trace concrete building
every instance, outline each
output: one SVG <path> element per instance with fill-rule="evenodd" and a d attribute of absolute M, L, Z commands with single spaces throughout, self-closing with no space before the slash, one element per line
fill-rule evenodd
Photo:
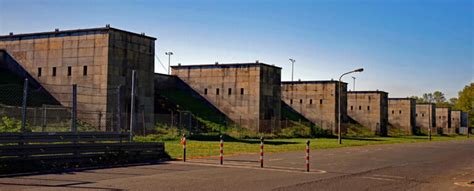
<path fill-rule="evenodd" d="M 460 110 L 451 110 L 451 132 L 449 133 L 459 133 L 459 130 L 461 126 L 462 115 L 462 111 Z"/>
<path fill-rule="evenodd" d="M 417 129 L 421 131 L 421 132 L 428 133 L 429 129 L 431 128 L 433 134 L 437 133 L 436 132 L 436 115 L 435 104 L 425 103 L 419 103 L 417 104 L 416 105 L 416 125 Z"/>
<path fill-rule="evenodd" d="M 339 89 L 338 81 L 297 81 L 291 82 L 282 82 L 282 100 L 289 106 L 312 122 L 316 124 L 321 128 L 330 130 L 334 133 L 337 133 L 338 111 L 339 102 L 338 99 L 339 92 L 341 92 L 341 115 L 342 121 L 345 121 L 347 114 L 347 83 L 341 83 L 341 91 Z"/>
<path fill-rule="evenodd" d="M 24 34 L 12 34 L 0 37 L 0 49 L 5 49 L 29 73 L 38 81 L 63 105 L 67 107 L 71 107 L 71 84 L 78 84 L 78 119 L 91 124 L 100 124 L 102 131 L 106 127 L 112 127 L 113 119 L 122 118 L 122 128 L 127 122 L 129 116 L 125 113 L 118 117 L 117 112 L 119 106 L 122 112 L 130 111 L 131 74 L 132 70 L 136 70 L 138 75 L 137 82 L 137 112 L 144 113 L 153 113 L 154 93 L 153 85 L 154 63 L 154 48 L 155 38 L 106 26 L 102 28 L 95 28 L 72 30 L 56 30 L 52 32 L 44 32 Z M 154 124 L 153 116 L 143 116 L 137 125 L 144 125 L 151 128 Z M 122 100 L 117 100 L 117 88 L 120 84 L 123 88 Z M 90 115 L 91 112 L 103 114 L 104 116 Z"/>
<path fill-rule="evenodd" d="M 410 135 L 414 134 L 416 125 L 416 100 L 409 98 L 388 98 L 388 121 L 391 126 L 397 128 L 401 129 L 404 133 Z"/>
<path fill-rule="evenodd" d="M 217 64 L 200 65 L 172 66 L 172 74 L 177 76 L 197 92 L 225 114 L 234 122 L 245 128 L 260 132 L 270 132 L 279 129 L 280 125 L 281 111 L 281 68 L 274 66 L 256 62 L 257 63 Z"/>
<path fill-rule="evenodd" d="M 439 134 L 449 134 L 454 132 L 451 132 L 451 109 L 448 107 L 436 107 L 436 124 L 437 130 Z"/>
<path fill-rule="evenodd" d="M 347 104 L 347 112 L 348 116 L 356 121 L 362 125 L 372 130 L 376 134 L 385 136 L 387 135 L 388 117 L 388 93 L 381 91 L 349 91 L 347 94 L 348 99 Z"/>

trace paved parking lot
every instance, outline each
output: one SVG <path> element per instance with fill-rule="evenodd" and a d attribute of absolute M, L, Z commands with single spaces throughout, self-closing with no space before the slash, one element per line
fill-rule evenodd
<path fill-rule="evenodd" d="M 380 145 L 311 151 L 311 173 L 304 172 L 305 163 L 304 152 L 293 152 L 265 154 L 265 168 L 260 169 L 257 154 L 226 157 L 223 166 L 218 165 L 218 158 L 188 160 L 188 162 L 174 161 L 159 164 L 92 170 L 69 173 L 9 177 L 0 179 L 0 190 L 64 190 L 68 189 L 87 190 L 411 190 L 473 190 L 474 186 L 469 186 L 466 182 L 474 180 L 474 140 L 439 142 L 427 143 Z"/>

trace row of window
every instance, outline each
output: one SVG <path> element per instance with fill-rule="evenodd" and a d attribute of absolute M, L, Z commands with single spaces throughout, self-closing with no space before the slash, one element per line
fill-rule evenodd
<path fill-rule="evenodd" d="M 311 98 L 309 101 L 310 106 L 312 103 L 313 105 L 313 101 Z M 303 104 L 303 99 L 300 99 L 299 102 L 301 104 Z M 321 99 L 319 100 L 320 104 L 323 104 L 323 100 Z M 293 99 L 290 99 L 290 104 L 293 104 Z"/>
<path fill-rule="evenodd" d="M 218 95 L 220 95 L 220 89 L 218 88 L 216 88 L 215 94 Z M 232 93 L 232 88 L 228 88 L 228 95 L 231 95 Z M 244 88 L 241 88 L 240 91 L 240 95 L 244 95 Z M 208 95 L 208 90 L 206 87 L 204 90 L 204 94 L 207 95 Z"/>
<path fill-rule="evenodd" d="M 359 105 L 358 110 L 362 110 L 362 106 L 360 106 Z M 351 108 L 351 111 L 354 110 L 354 106 L 349 107 Z M 367 106 L 367 110 L 370 111 L 370 106 Z"/>
<path fill-rule="evenodd" d="M 402 110 L 399 110 L 399 114 L 402 114 Z M 392 110 L 392 114 L 396 113 L 394 112 L 396 111 Z"/>
<path fill-rule="evenodd" d="M 68 66 L 67 71 L 67 76 L 71 76 L 72 74 L 72 66 Z M 56 76 L 57 74 L 57 69 L 56 67 L 52 67 L 52 76 Z M 42 76 L 42 69 L 40 66 L 37 71 L 37 76 L 40 77 Z M 87 76 L 87 66 L 83 66 L 83 76 Z"/>

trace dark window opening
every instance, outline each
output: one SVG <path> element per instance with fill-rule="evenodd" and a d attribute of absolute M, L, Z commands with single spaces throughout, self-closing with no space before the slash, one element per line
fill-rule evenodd
<path fill-rule="evenodd" d="M 424 117 L 424 114 L 422 114 L 422 117 Z"/>
<path fill-rule="evenodd" d="M 207 95 L 208 89 L 206 87 L 204 90 L 204 94 Z"/>
<path fill-rule="evenodd" d="M 38 74 L 37 72 L 38 77 L 41 77 L 42 73 L 42 69 L 40 66 L 38 69 Z"/>
<path fill-rule="evenodd" d="M 87 76 L 87 66 L 83 66 L 83 76 Z"/>
<path fill-rule="evenodd" d="M 301 100 L 300 98 L 300 104 L 304 103 L 303 102 L 302 98 Z"/>
<path fill-rule="evenodd" d="M 216 91 L 216 95 L 219 95 L 219 88 L 217 88 Z"/>
<path fill-rule="evenodd" d="M 370 106 L 367 106 L 367 110 L 369 111 L 370 110 Z"/>
<path fill-rule="evenodd" d="M 293 104 L 293 100 L 291 98 L 290 100 L 290 104 Z"/>
<path fill-rule="evenodd" d="M 228 95 L 231 95 L 232 93 L 232 89 L 230 88 L 228 88 Z"/>
<path fill-rule="evenodd" d="M 394 110 L 392 110 L 392 114 L 394 114 Z"/>
<path fill-rule="evenodd" d="M 242 96 L 244 93 L 244 88 L 241 88 L 240 93 Z"/>
<path fill-rule="evenodd" d="M 72 71 L 72 67 L 70 66 L 68 66 L 67 76 L 71 76 Z"/>
<path fill-rule="evenodd" d="M 359 110 L 361 110 L 361 106 L 359 106 Z"/>
<path fill-rule="evenodd" d="M 402 114 L 402 112 L 403 111 L 399 110 L 399 114 Z"/>
<path fill-rule="evenodd" d="M 418 114 L 416 114 L 416 117 L 418 117 Z"/>
<path fill-rule="evenodd" d="M 312 99 L 311 98 L 309 102 L 310 102 L 311 105 L 312 103 Z"/>
<path fill-rule="evenodd" d="M 52 76 L 56 76 L 56 67 L 53 67 L 52 70 Z"/>
<path fill-rule="evenodd" d="M 351 106 L 351 110 L 353 110 L 353 106 Z"/>
<path fill-rule="evenodd" d="M 323 100 L 321 98 L 320 100 L 320 104 L 323 104 Z"/>

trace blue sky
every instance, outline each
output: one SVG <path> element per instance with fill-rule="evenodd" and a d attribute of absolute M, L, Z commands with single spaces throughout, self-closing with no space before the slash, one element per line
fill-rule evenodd
<path fill-rule="evenodd" d="M 383 90 L 389 92 L 389 97 L 405 97 L 439 90 L 446 93 L 447 97 L 457 96 L 457 92 L 467 84 L 474 81 L 474 4 L 472 0 L 337 0 L 289 1 L 267 0 L 212 1 L 208 0 L 170 1 L 157 1 L 59 0 L 44 1 L 40 0 L 0 0 L 0 34 L 51 31 L 56 28 L 71 29 L 97 27 L 111 24 L 111 26 L 156 37 L 156 55 L 167 65 L 166 51 L 173 51 L 172 64 L 180 63 L 185 64 L 249 62 L 259 61 L 283 67 L 281 80 L 290 80 L 291 73 L 290 57 L 296 59 L 295 68 L 295 79 L 308 80 L 320 80 L 337 79 L 340 74 L 358 67 L 364 67 L 365 71 L 356 75 L 356 90 Z M 155 67 L 156 72 L 166 73 L 157 60 Z M 352 90 L 352 78 L 348 76 L 344 78 Z"/>

